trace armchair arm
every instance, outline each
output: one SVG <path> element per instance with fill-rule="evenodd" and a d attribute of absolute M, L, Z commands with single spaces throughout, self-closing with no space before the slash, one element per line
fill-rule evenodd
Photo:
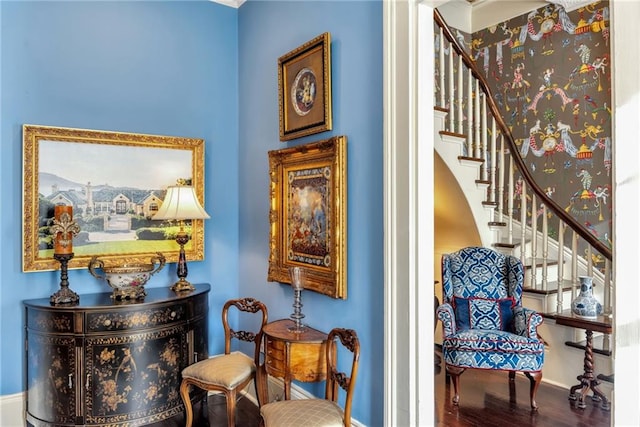
<path fill-rule="evenodd" d="M 539 339 L 537 331 L 538 326 L 543 322 L 543 318 L 540 314 L 533 310 L 525 308 L 521 306 L 518 306 L 513 308 L 514 320 L 514 330 L 515 334 L 532 338 Z"/>
<path fill-rule="evenodd" d="M 448 336 L 452 335 L 456 333 L 456 327 L 455 316 L 453 308 L 450 303 L 442 303 L 437 309 L 436 314 L 438 319 L 442 321 L 443 327 L 443 336 Z"/>

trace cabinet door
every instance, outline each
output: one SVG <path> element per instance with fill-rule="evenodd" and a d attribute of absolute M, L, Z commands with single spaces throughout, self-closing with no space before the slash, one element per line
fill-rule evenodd
<path fill-rule="evenodd" d="M 85 423 L 89 425 L 94 424 L 136 421 L 143 424 L 150 423 L 179 413 L 182 409 L 182 402 L 179 395 L 180 375 L 182 369 L 188 365 L 187 326 L 183 325 L 138 334 L 91 337 L 86 338 L 86 392 Z"/>
<path fill-rule="evenodd" d="M 207 318 L 202 318 L 193 323 L 193 341 L 192 358 L 191 363 L 194 363 L 203 360 L 207 359 L 209 357 L 208 350 L 208 325 Z"/>
<path fill-rule="evenodd" d="M 32 416 L 42 421 L 59 424 L 75 424 L 76 418 L 76 380 L 75 376 L 76 366 L 76 345 L 73 337 L 49 335 L 28 331 L 27 344 L 27 365 L 26 369 L 27 391 L 27 412 Z"/>

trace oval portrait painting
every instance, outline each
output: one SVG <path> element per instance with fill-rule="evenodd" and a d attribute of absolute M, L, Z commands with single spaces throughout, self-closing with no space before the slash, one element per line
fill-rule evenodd
<path fill-rule="evenodd" d="M 300 116 L 304 116 L 308 114 L 313 107 L 316 97 L 316 77 L 312 69 L 305 67 L 298 72 L 292 84 L 291 91 L 291 101 L 295 111 Z"/>

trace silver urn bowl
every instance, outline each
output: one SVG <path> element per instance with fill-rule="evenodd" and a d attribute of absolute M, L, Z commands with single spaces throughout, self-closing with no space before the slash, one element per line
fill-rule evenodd
<path fill-rule="evenodd" d="M 157 252 L 156 256 L 152 256 L 149 264 L 126 264 L 119 266 L 105 266 L 103 261 L 94 256 L 90 260 L 88 268 L 91 275 L 106 282 L 113 290 L 111 298 L 118 300 L 127 299 L 139 299 L 147 295 L 144 287 L 152 275 L 160 271 L 164 266 L 167 261 L 162 253 Z M 99 274 L 96 270 L 101 269 L 104 274 Z"/>

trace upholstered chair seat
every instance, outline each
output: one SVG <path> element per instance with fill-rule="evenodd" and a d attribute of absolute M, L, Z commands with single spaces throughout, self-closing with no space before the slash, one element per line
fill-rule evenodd
<path fill-rule="evenodd" d="M 211 384 L 224 387 L 229 390 L 234 389 L 248 378 L 255 375 L 256 367 L 253 359 L 241 352 L 236 351 L 226 355 L 218 355 L 189 366 L 182 371 L 182 378 L 191 380 L 192 382 L 204 385 Z"/>
<path fill-rule="evenodd" d="M 514 379 L 516 372 L 523 372 L 531 381 L 530 395 L 531 407 L 537 409 L 535 395 L 541 379 L 544 360 L 544 343 L 537 334 L 537 328 L 543 320 L 541 315 L 522 306 L 522 290 L 524 279 L 524 269 L 520 259 L 482 247 L 468 247 L 442 257 L 443 304 L 438 307 L 437 314 L 443 325 L 443 357 L 446 370 L 453 382 L 454 389 L 453 404 L 459 404 L 459 377 L 467 368 L 509 371 L 510 380 Z"/>
<path fill-rule="evenodd" d="M 304 399 L 302 400 L 295 400 L 274 402 L 264 406 L 262 412 L 263 418 L 268 419 L 270 425 L 282 427 L 299 427 L 304 426 L 327 427 L 344 427 L 343 411 L 337 403 L 329 400 L 317 399 Z"/>

